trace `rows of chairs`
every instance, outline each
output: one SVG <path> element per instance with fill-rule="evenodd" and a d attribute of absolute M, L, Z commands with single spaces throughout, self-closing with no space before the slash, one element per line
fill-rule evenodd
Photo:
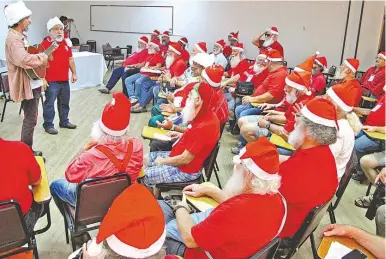
<path fill-rule="evenodd" d="M 103 45 L 102 46 L 103 55 L 106 61 L 108 62 L 107 67 L 113 69 L 115 65 L 115 62 L 119 60 L 123 60 L 129 56 L 132 52 L 132 46 L 130 45 L 125 46 L 127 47 L 120 47 L 118 46 L 114 48 L 108 43 Z M 126 55 L 125 55 L 121 52 L 124 50 L 126 50 Z M 111 63 L 111 67 L 110 65 Z"/>

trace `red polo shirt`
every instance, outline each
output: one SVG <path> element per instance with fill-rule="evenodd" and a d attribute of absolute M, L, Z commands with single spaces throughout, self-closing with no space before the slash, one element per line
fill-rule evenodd
<path fill-rule="evenodd" d="M 208 259 L 203 250 L 207 251 L 215 259 L 222 259 L 249 258 L 272 240 L 278 232 L 284 216 L 284 206 L 281 198 L 278 194 L 270 195 L 248 194 L 242 194 L 227 200 L 214 209 L 206 219 L 192 228 L 192 235 L 199 248 L 195 249 L 186 249 L 184 259 Z"/>
<path fill-rule="evenodd" d="M 375 126 L 385 126 L 385 94 L 383 94 L 380 98 L 375 106 L 367 117 L 365 122 L 364 125 Z"/>
<path fill-rule="evenodd" d="M 213 99 L 212 97 L 211 104 L 212 110 L 216 115 L 220 122 L 220 126 L 224 125 L 229 118 L 229 111 L 228 104 L 226 100 L 225 96 L 221 88 L 214 88 Z"/>
<path fill-rule="evenodd" d="M 264 69 L 263 71 L 258 74 L 256 74 L 253 76 L 251 81 L 254 85 L 255 92 L 258 88 L 264 81 L 268 76 L 270 74 L 268 69 Z"/>
<path fill-rule="evenodd" d="M 163 57 L 165 57 L 167 52 L 169 48 L 170 42 L 165 45 L 161 45 L 163 44 L 160 45 L 160 52 Z"/>
<path fill-rule="evenodd" d="M 279 103 L 282 99 L 283 101 L 284 93 L 285 79 L 288 75 L 287 67 L 282 67 L 274 71 L 270 72 L 266 79 L 263 82 L 255 91 L 253 95 L 254 96 L 258 96 L 268 92 L 273 96 L 273 99 L 266 103 Z"/>
<path fill-rule="evenodd" d="M 285 197 L 288 207 L 288 211 L 286 223 L 283 230 L 279 236 L 281 238 L 286 238 L 292 236 L 298 231 L 301 225 L 308 214 L 314 207 L 321 205 L 329 201 L 333 196 L 338 186 L 337 171 L 334 157 L 330 150 L 329 146 L 325 145 L 307 149 L 299 149 L 286 161 L 280 165 L 279 173 L 281 176 L 281 186 L 279 190 L 281 194 Z"/>
<path fill-rule="evenodd" d="M 276 41 L 274 42 L 270 45 L 271 46 L 265 47 L 262 46 L 259 48 L 260 50 L 259 54 L 260 53 L 264 50 L 264 51 L 268 51 L 272 49 L 278 50 L 281 54 L 283 58 L 284 56 L 284 50 L 281 44 L 277 41 Z"/>
<path fill-rule="evenodd" d="M 168 69 L 171 75 L 171 77 L 180 77 L 184 73 L 187 68 L 187 66 L 185 62 L 184 61 L 181 56 L 177 58 L 170 67 L 169 69 Z"/>
<path fill-rule="evenodd" d="M 148 54 L 147 59 L 145 61 L 145 66 L 149 67 L 153 67 L 159 64 L 163 65 L 162 64 L 164 63 L 164 59 L 162 55 L 159 53 L 155 53 L 157 54 Z M 140 74 L 146 75 L 149 76 L 158 75 L 160 74 L 156 74 L 148 72 L 140 72 Z"/>
<path fill-rule="evenodd" d="M 205 111 L 200 111 L 199 113 L 182 136 L 174 145 L 169 156 L 172 157 L 180 155 L 186 150 L 193 154 L 194 158 L 189 164 L 180 166 L 178 167 L 182 172 L 190 174 L 199 172 L 201 169 L 205 160 L 209 155 L 215 146 L 220 136 L 220 124 L 218 119 L 214 113 L 208 109 L 204 112 Z"/>
<path fill-rule="evenodd" d="M 246 73 L 245 72 L 249 70 L 250 65 L 247 60 L 248 59 L 243 59 L 238 63 L 236 67 L 232 68 L 232 66 L 227 72 L 230 78 L 236 75 L 240 75 L 240 77 L 238 81 L 246 81 L 247 77 Z"/>
<path fill-rule="evenodd" d="M 318 73 L 320 74 L 312 75 L 312 79 L 311 90 L 314 94 L 318 94 L 322 93 L 326 86 L 326 80 L 323 74 L 322 73 Z"/>
<path fill-rule="evenodd" d="M 385 85 L 385 79 L 386 67 L 381 68 L 376 70 L 375 65 L 374 67 L 370 67 L 366 72 L 361 78 L 360 80 L 360 84 L 366 89 L 370 90 L 372 94 L 373 94 L 378 98 L 384 93 L 383 88 Z"/>
<path fill-rule="evenodd" d="M 232 50 L 231 46 L 226 45 L 223 50 L 223 53 L 225 57 L 229 57 L 231 55 L 232 51 Z"/>
<path fill-rule="evenodd" d="M 198 82 L 192 82 L 190 83 L 189 83 L 180 88 L 179 88 L 173 93 L 174 97 L 182 97 L 181 106 L 181 107 L 185 107 L 186 103 L 186 101 L 190 92 L 197 83 Z"/>
<path fill-rule="evenodd" d="M 285 115 L 286 119 L 286 124 L 284 125 L 284 129 L 289 133 L 293 131 L 295 126 L 295 118 L 294 114 L 295 112 L 294 108 L 295 104 L 302 104 L 305 105 L 306 103 L 314 98 L 314 96 L 301 95 L 294 103 L 294 104 L 291 104 L 287 102 L 287 106 L 288 105 L 284 115 Z"/>
<path fill-rule="evenodd" d="M 45 79 L 49 82 L 58 81 L 69 81 L 69 58 L 72 57 L 72 52 L 71 48 L 67 46 L 66 40 L 63 40 L 52 54 L 54 60 L 49 60 L 49 66 L 46 71 L 46 75 Z M 52 41 L 50 37 L 47 37 L 41 44 L 44 49 L 48 49 L 52 45 Z"/>
<path fill-rule="evenodd" d="M 149 54 L 148 53 L 148 48 L 147 50 L 146 48 L 139 52 L 135 52 L 128 56 L 122 65 L 124 67 L 128 66 L 129 65 L 133 65 L 145 62 Z"/>
<path fill-rule="evenodd" d="M 0 163 L 2 167 L 0 171 L 0 201 L 6 201 L 12 199 L 18 202 L 24 215 L 30 210 L 33 198 L 29 186 L 38 182 L 41 177 L 41 170 L 29 146 L 19 141 L 7 141 L 0 138 Z"/>
<path fill-rule="evenodd" d="M 182 51 L 181 55 L 182 59 L 186 62 L 189 62 L 190 56 L 189 52 L 185 49 L 183 50 Z"/>

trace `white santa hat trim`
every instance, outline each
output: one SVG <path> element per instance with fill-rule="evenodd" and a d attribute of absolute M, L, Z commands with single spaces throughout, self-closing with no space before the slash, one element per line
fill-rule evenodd
<path fill-rule="evenodd" d="M 265 31 L 269 31 L 271 34 L 275 35 L 279 35 L 279 33 L 278 32 L 273 30 L 270 28 L 269 28 Z"/>
<path fill-rule="evenodd" d="M 327 69 L 327 67 L 326 67 L 317 59 L 315 59 L 315 62 L 319 65 L 325 69 Z"/>
<path fill-rule="evenodd" d="M 113 251 L 122 256 L 132 258 L 146 258 L 151 256 L 159 252 L 164 244 L 166 237 L 166 230 L 164 230 L 164 231 L 160 238 L 156 241 L 149 247 L 144 249 L 139 249 L 126 244 L 121 241 L 114 235 L 110 236 L 106 240 L 109 246 Z"/>
<path fill-rule="evenodd" d="M 65 38 L 65 43 L 66 41 L 67 46 L 71 48 L 73 46 L 72 42 L 69 38 Z"/>
<path fill-rule="evenodd" d="M 279 62 L 284 60 L 281 58 L 272 58 L 268 57 L 267 59 L 273 62 Z"/>
<path fill-rule="evenodd" d="M 205 68 L 202 72 L 202 74 L 201 74 L 204 79 L 213 87 L 216 88 L 220 86 L 221 82 L 217 83 L 213 82 L 209 77 L 205 70 Z"/>
<path fill-rule="evenodd" d="M 305 86 L 292 81 L 293 80 L 288 79 L 288 77 L 285 78 L 285 83 L 289 86 L 301 91 L 303 91 L 306 95 L 310 95 L 311 93 L 311 92 L 307 90 Z"/>
<path fill-rule="evenodd" d="M 117 137 L 124 135 L 127 131 L 129 127 L 129 124 L 125 129 L 117 131 L 109 129 L 108 127 L 103 124 L 102 120 L 99 120 L 99 124 L 102 130 L 107 134 L 112 136 Z"/>
<path fill-rule="evenodd" d="M 147 45 L 148 43 L 143 40 L 141 38 L 137 41 L 140 42 L 141 42 Z"/>
<path fill-rule="evenodd" d="M 180 54 L 182 53 L 177 50 L 171 45 L 169 45 L 169 48 L 174 52 L 179 55 L 182 55 Z"/>
<path fill-rule="evenodd" d="M 267 57 L 267 55 L 265 54 L 258 54 L 257 58 L 262 58 L 266 59 Z"/>
<path fill-rule="evenodd" d="M 150 45 L 154 47 L 158 50 L 160 49 L 158 45 L 157 44 L 153 42 L 149 42 L 148 45 Z"/>
<path fill-rule="evenodd" d="M 315 123 L 329 127 L 331 127 L 336 128 L 336 124 L 335 121 L 323 118 L 313 113 L 305 106 L 301 109 L 301 112 L 303 116 Z"/>
<path fill-rule="evenodd" d="M 50 30 L 57 25 L 61 25 L 62 28 L 64 28 L 64 24 L 62 23 L 58 17 L 55 17 L 51 19 L 47 22 L 47 31 L 51 31 Z"/>
<path fill-rule="evenodd" d="M 26 7 L 23 1 L 18 1 L 8 5 L 4 10 L 5 18 L 6 16 L 7 25 L 10 27 L 15 25 L 25 18 L 26 18 L 32 15 L 32 11 Z"/>
<path fill-rule="evenodd" d="M 386 60 L 386 56 L 384 54 L 380 53 L 376 56 L 379 56 L 384 59 Z"/>
<path fill-rule="evenodd" d="M 197 44 L 195 44 L 195 47 L 202 53 L 207 53 Z"/>
<path fill-rule="evenodd" d="M 344 60 L 344 64 L 353 72 L 355 73 L 357 70 L 346 60 Z"/>
<path fill-rule="evenodd" d="M 170 35 L 165 34 L 161 34 L 161 38 L 163 36 L 169 37 L 167 38 L 170 38 Z"/>
<path fill-rule="evenodd" d="M 244 52 L 244 49 L 239 47 L 233 47 L 232 45 L 232 50 L 237 50 L 243 52 Z"/>
<path fill-rule="evenodd" d="M 305 72 L 305 70 L 301 68 L 297 67 L 295 67 L 294 70 L 296 72 Z"/>
<path fill-rule="evenodd" d="M 338 96 L 332 88 L 331 86 L 326 92 L 331 98 L 343 111 L 347 112 L 351 112 L 353 108 L 344 103 L 342 99 Z"/>

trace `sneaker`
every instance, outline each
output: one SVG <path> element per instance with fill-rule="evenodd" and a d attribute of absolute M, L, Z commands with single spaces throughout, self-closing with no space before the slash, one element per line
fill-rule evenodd
<path fill-rule="evenodd" d="M 231 149 L 232 154 L 237 155 L 239 155 L 240 151 L 243 147 L 240 145 Z"/>
<path fill-rule="evenodd" d="M 36 156 L 41 156 L 44 154 L 40 151 L 33 151 L 35 157 Z"/>
<path fill-rule="evenodd" d="M 99 88 L 98 91 L 104 94 L 109 94 L 110 92 L 110 90 L 104 87 L 103 88 Z"/>
<path fill-rule="evenodd" d="M 139 100 L 138 97 L 135 96 L 131 96 L 129 99 L 132 105 L 136 105 L 134 104 L 138 103 Z"/>
<path fill-rule="evenodd" d="M 356 173 L 352 175 L 352 179 L 357 181 L 362 182 L 366 180 L 368 178 L 363 174 Z"/>
<path fill-rule="evenodd" d="M 140 113 L 148 111 L 146 109 L 146 108 L 139 107 L 139 108 L 132 109 L 131 112 L 134 113 Z"/>
<path fill-rule="evenodd" d="M 49 134 L 53 135 L 57 135 L 58 133 L 58 132 L 55 128 L 51 127 L 50 128 L 46 128 L 45 131 Z"/>
<path fill-rule="evenodd" d="M 77 125 L 71 124 L 73 123 L 68 122 L 67 124 L 61 125 L 60 124 L 60 128 L 75 129 L 77 128 Z"/>

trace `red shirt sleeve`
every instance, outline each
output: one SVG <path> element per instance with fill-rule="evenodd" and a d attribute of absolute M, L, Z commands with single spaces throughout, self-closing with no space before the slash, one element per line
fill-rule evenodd
<path fill-rule="evenodd" d="M 29 185 L 31 185 L 35 184 L 40 181 L 41 177 L 41 170 L 39 165 L 36 160 L 34 155 L 30 148 L 26 145 L 22 145 L 21 153 L 23 154 L 20 154 L 23 159 L 25 163 L 28 174 Z"/>
<path fill-rule="evenodd" d="M 277 99 L 281 98 L 284 94 L 285 79 L 287 75 L 284 73 L 280 73 L 280 74 L 272 78 L 268 87 L 268 91 L 273 97 Z"/>
<path fill-rule="evenodd" d="M 324 89 L 326 86 L 326 82 L 324 78 L 324 76 L 320 75 L 322 76 L 319 76 L 315 77 L 313 82 L 312 83 L 311 87 L 314 91 L 316 93 L 321 93 Z"/>
<path fill-rule="evenodd" d="M 363 87 L 365 84 L 365 83 L 368 79 L 373 70 L 373 67 L 370 67 L 362 76 L 359 80 L 360 83 Z"/>
<path fill-rule="evenodd" d="M 178 60 L 176 64 L 173 68 L 173 71 L 171 71 L 172 77 L 180 77 L 184 72 L 187 68 L 186 64 L 185 63 L 181 58 L 180 60 Z"/>
<path fill-rule="evenodd" d="M 69 164 L 65 172 L 65 176 L 67 180 L 68 181 L 72 183 L 79 183 L 86 179 L 93 166 L 93 164 L 89 161 L 92 161 L 92 155 L 89 151 L 85 151 L 79 155 Z"/>

